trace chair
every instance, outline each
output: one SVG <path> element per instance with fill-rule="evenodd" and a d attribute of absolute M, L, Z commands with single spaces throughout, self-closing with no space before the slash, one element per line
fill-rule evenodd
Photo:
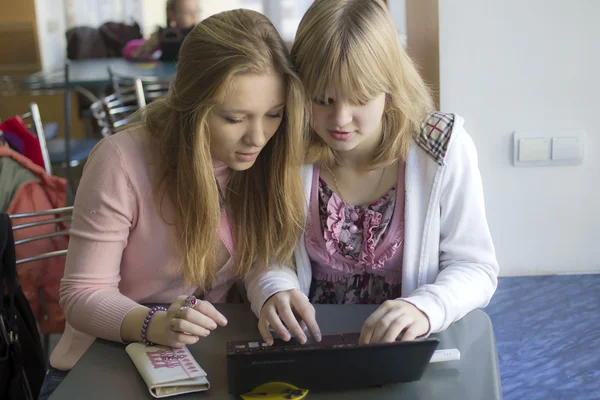
<path fill-rule="evenodd" d="M 137 120 L 135 112 L 139 110 L 136 95 L 132 93 L 124 96 L 113 94 L 103 99 L 97 101 L 92 104 L 90 108 L 92 115 L 96 120 L 101 131 L 102 136 L 105 137 L 114 134 L 118 129 L 123 127 L 128 124 Z"/>
<path fill-rule="evenodd" d="M 26 113 L 21 116 L 25 122 L 31 118 L 32 125 L 27 127 L 36 134 L 39 142 L 45 169 L 48 175 L 52 175 L 51 164 L 49 153 L 46 144 L 46 137 L 44 133 L 44 128 L 41 119 L 38 106 L 35 102 L 31 102 L 29 106 L 30 111 Z"/>
<path fill-rule="evenodd" d="M 129 97 L 132 93 L 132 88 L 138 106 L 141 108 L 147 104 L 157 99 L 166 95 L 169 89 L 170 81 L 154 76 L 138 76 L 134 77 L 121 75 L 115 72 L 109 67 L 108 72 L 116 95 L 122 98 Z"/>
<path fill-rule="evenodd" d="M 46 171 L 50 176 L 52 173 L 52 167 L 59 166 L 57 167 L 66 168 L 66 164 L 65 138 L 56 138 L 46 141 L 46 137 L 39 113 L 39 109 L 36 103 L 32 102 L 30 105 L 30 112 L 25 114 L 24 117 L 31 117 L 33 120 L 33 130 L 37 137 L 41 148 Z M 71 161 L 68 167 L 75 167 L 79 165 L 87 159 L 91 151 L 100 139 L 72 139 L 69 141 L 70 145 L 70 157 Z M 76 188 L 75 182 L 68 178 L 68 196 L 73 201 Z"/>
<path fill-rule="evenodd" d="M 44 123 L 43 126 L 44 135 L 46 140 L 48 140 L 53 139 L 57 137 L 59 131 L 59 127 L 58 123 L 54 122 L 50 122 L 48 123 Z"/>
<path fill-rule="evenodd" d="M 67 255 L 67 249 L 50 250 L 54 248 L 62 247 L 66 244 L 68 239 L 58 242 L 61 238 L 68 237 L 73 207 L 60 208 L 30 213 L 9 215 L 13 226 L 13 231 L 15 238 L 15 248 L 17 252 L 17 267 L 21 265 L 38 261 Z M 47 363 L 50 349 L 50 333 L 43 333 L 43 345 L 44 353 Z M 22 258 L 20 257 L 19 247 L 30 246 L 26 248 L 29 253 L 39 251 L 41 253 Z M 43 294 L 40 290 L 40 300 L 42 307 L 45 312 L 45 318 L 48 318 L 48 304 L 44 298 Z M 36 233 L 29 236 L 23 232 L 27 229 L 29 234 L 33 228 Z M 41 265 L 37 265 L 33 267 L 38 267 Z"/>
<path fill-rule="evenodd" d="M 51 167 L 56 166 L 66 168 L 65 138 L 57 138 L 46 140 L 44 128 L 40 118 L 39 109 L 36 103 L 32 102 L 30 105 L 30 112 L 25 115 L 33 117 L 33 127 L 41 146 L 43 154 L 47 154 L 49 165 L 45 168 L 50 175 Z M 71 150 L 71 160 L 69 166 L 74 167 L 78 166 L 86 160 L 94 146 L 99 142 L 100 138 L 93 138 L 89 139 L 71 139 L 69 142 Z M 68 182 L 73 190 L 75 187 L 73 182 Z M 46 158 L 43 160 L 46 162 Z"/>

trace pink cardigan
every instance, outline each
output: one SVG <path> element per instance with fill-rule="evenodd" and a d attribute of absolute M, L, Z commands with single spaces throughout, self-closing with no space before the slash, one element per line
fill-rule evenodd
<path fill-rule="evenodd" d="M 155 180 L 156 166 L 149 147 L 149 134 L 142 125 L 124 131 L 102 140 L 92 152 L 86 164 L 76 197 L 65 272 L 60 289 L 60 303 L 65 312 L 67 322 L 64 333 L 51 356 L 50 365 L 61 370 L 70 370 L 97 337 L 121 343 L 120 328 L 125 315 L 141 303 L 172 303 L 177 296 L 194 294 L 196 287 L 185 288 L 180 267 L 181 259 L 175 245 L 174 213 L 172 204 L 166 200 L 162 204 L 162 216 L 155 205 L 151 183 Z M 207 299 L 214 302 L 223 302 L 235 279 L 232 256 L 219 271 Z M 222 215 L 220 234 L 230 252 L 233 248 L 232 237 L 226 215 Z M 230 170 L 223 164 L 215 165 L 215 173 L 220 184 L 224 184 Z"/>

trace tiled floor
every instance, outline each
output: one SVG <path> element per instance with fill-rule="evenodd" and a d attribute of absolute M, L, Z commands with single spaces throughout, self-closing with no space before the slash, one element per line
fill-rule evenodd
<path fill-rule="evenodd" d="M 504 400 L 600 400 L 600 275 L 549 276 L 500 278 L 497 292 L 486 310 L 493 321 L 499 357 Z M 53 335 L 51 342 L 53 348 L 60 335 Z"/>
<path fill-rule="evenodd" d="M 516 277 L 500 279 L 498 289 L 490 304 L 485 310 L 492 319 L 496 336 L 504 400 L 553 400 L 557 399 L 574 400 L 600 399 L 600 275 L 570 275 L 565 276 Z"/>

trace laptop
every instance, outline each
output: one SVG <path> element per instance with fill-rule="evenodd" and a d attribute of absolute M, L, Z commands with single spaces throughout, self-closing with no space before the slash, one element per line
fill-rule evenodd
<path fill-rule="evenodd" d="M 227 342 L 227 359 L 228 391 L 235 396 L 249 392 L 260 385 L 271 382 L 285 382 L 300 388 L 315 391 L 343 390 L 381 386 L 392 383 L 416 381 L 421 378 L 439 342 L 437 339 L 431 338 L 407 342 L 396 341 L 395 343 L 358 345 L 359 333 L 349 333 L 334 335 L 324 335 L 320 344 L 311 339 L 303 346 L 293 338 L 288 343 L 278 338 L 271 347 L 261 340 Z"/>

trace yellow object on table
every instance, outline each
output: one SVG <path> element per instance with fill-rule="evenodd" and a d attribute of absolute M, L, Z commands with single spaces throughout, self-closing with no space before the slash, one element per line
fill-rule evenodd
<path fill-rule="evenodd" d="M 145 62 L 143 63 L 136 63 L 136 65 L 138 68 L 147 69 L 151 69 L 156 67 L 156 63 L 154 62 Z"/>
<path fill-rule="evenodd" d="M 301 389 L 287 383 L 281 382 L 271 382 L 259 386 L 251 391 L 240 396 L 244 400 L 262 399 L 275 400 L 288 400 L 293 399 L 295 400 L 304 399 L 307 395 L 309 391 L 305 389 Z"/>

